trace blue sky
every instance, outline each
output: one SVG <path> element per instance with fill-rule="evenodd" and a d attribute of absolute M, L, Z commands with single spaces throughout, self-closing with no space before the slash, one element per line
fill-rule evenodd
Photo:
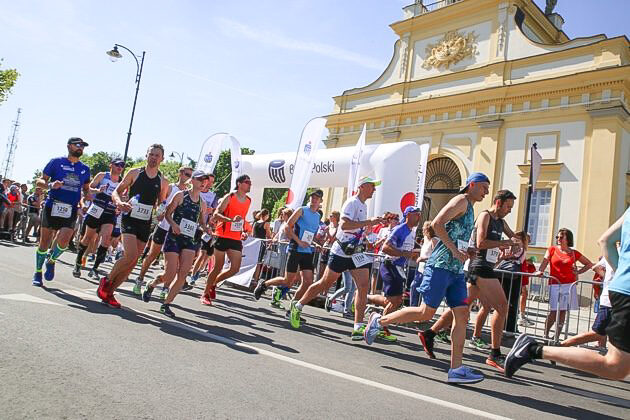
<path fill-rule="evenodd" d="M 141 156 L 150 142 L 162 142 L 169 153 L 174 150 L 196 158 L 203 139 L 216 132 L 225 131 L 237 137 L 243 146 L 255 149 L 259 153 L 295 150 L 303 126 L 312 117 L 329 114 L 333 108 L 332 98 L 347 89 L 366 85 L 377 78 L 390 61 L 396 36 L 388 25 L 402 18 L 402 7 L 413 0 L 246 0 L 232 1 L 156 0 L 99 2 L 86 0 L 0 0 L 0 58 L 4 58 L 3 68 L 17 68 L 21 75 L 12 95 L 0 107 L 0 156 L 4 156 L 4 145 L 19 106 L 23 111 L 13 178 L 23 181 L 30 179 L 34 170 L 43 167 L 49 158 L 65 154 L 65 141 L 72 136 L 80 136 L 91 144 L 86 152 L 123 151 L 133 98 L 135 63 L 129 55 L 113 64 L 104 53 L 117 42 L 137 52 L 147 51 L 130 148 L 130 156 Z M 559 0 L 556 10 L 566 18 L 565 31 L 571 38 L 602 33 L 611 36 L 623 35 L 627 27 L 629 0 Z M 544 9 L 545 0 L 535 0 Z"/>

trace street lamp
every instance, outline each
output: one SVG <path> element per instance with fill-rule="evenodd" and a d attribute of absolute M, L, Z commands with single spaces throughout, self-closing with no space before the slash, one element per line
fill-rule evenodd
<path fill-rule="evenodd" d="M 122 56 L 118 49 L 119 47 L 124 49 L 130 53 L 135 60 L 137 65 L 137 69 L 135 81 L 136 87 L 134 101 L 132 110 L 131 117 L 125 148 L 123 160 L 126 164 L 133 122 L 137 100 L 140 83 L 145 55 L 145 51 L 143 51 L 141 57 L 133 53 L 130 49 L 122 45 L 118 44 L 114 44 L 114 46 L 112 50 L 106 52 L 112 62 L 114 62 L 121 58 Z M 141 58 L 141 61 L 137 61 L 139 57 Z"/>
<path fill-rule="evenodd" d="M 169 156 L 169 158 L 173 158 L 178 157 L 180 158 L 180 167 L 183 165 L 184 153 L 175 152 L 171 152 L 171 153 Z"/>

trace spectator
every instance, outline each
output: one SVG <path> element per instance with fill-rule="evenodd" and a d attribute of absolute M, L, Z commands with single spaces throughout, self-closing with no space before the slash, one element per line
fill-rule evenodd
<path fill-rule="evenodd" d="M 417 260 L 418 264 L 416 274 L 410 288 L 411 295 L 410 296 L 410 306 L 418 306 L 421 302 L 421 296 L 417 289 L 422 282 L 422 277 L 425 264 L 439 240 L 436 236 L 431 224 L 431 220 L 424 222 L 422 230 L 423 236 L 423 241 L 420 253 L 420 255 Z"/>

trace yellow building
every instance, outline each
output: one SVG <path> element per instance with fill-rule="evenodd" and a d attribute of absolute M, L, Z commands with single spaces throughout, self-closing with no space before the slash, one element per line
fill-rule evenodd
<path fill-rule="evenodd" d="M 529 146 L 535 142 L 543 158 L 541 174 L 532 197 L 530 220 L 534 254 L 541 254 L 552 242 L 557 228 L 566 227 L 574 232 L 577 248 L 593 259 L 600 255 L 596 241 L 601 234 L 630 204 L 630 118 L 628 102 L 630 91 L 630 45 L 627 37 L 608 38 L 604 35 L 570 40 L 561 29 L 563 19 L 555 13 L 546 15 L 532 0 L 442 0 L 429 5 L 419 1 L 403 9 L 404 19 L 391 25 L 397 36 L 393 58 L 381 76 L 369 86 L 348 90 L 336 98 L 334 112 L 328 118 L 329 137 L 326 142 L 328 148 L 355 145 L 364 122 L 368 128 L 367 144 L 406 141 L 431 144 L 427 171 L 425 209 L 429 217 L 433 217 L 472 171 L 483 171 L 491 180 L 491 194 L 506 187 L 518 195 L 517 205 L 506 220 L 515 229 L 523 228 L 529 167 Z M 490 195 L 475 208 L 477 213 L 491 204 Z M 332 191 L 332 202 L 338 201 L 343 191 Z"/>

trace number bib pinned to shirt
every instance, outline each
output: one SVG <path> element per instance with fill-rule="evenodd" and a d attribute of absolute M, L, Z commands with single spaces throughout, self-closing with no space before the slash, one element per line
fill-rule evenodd
<path fill-rule="evenodd" d="M 91 216 L 96 219 L 100 218 L 104 211 L 104 209 L 94 204 L 92 204 L 89 208 L 87 212 L 87 214 Z"/>
<path fill-rule="evenodd" d="M 242 218 L 241 220 L 232 222 L 230 228 L 232 232 L 239 232 L 243 231 L 244 221 Z"/>
<path fill-rule="evenodd" d="M 153 206 L 139 203 L 135 203 L 132 208 L 130 215 L 130 217 L 141 220 L 146 221 L 150 220 L 152 212 Z"/>
<path fill-rule="evenodd" d="M 499 252 L 499 248 L 490 248 L 492 249 L 487 249 L 486 254 L 486 261 L 493 264 L 496 264 L 498 260 L 500 251 Z"/>
<path fill-rule="evenodd" d="M 469 243 L 466 241 L 461 240 L 457 240 L 457 247 L 459 251 L 465 252 L 467 251 L 469 247 Z"/>
<path fill-rule="evenodd" d="M 197 223 L 194 222 L 190 220 L 183 218 L 182 218 L 179 225 L 180 230 L 181 234 L 187 236 L 191 238 L 194 238 L 197 228 Z"/>
<path fill-rule="evenodd" d="M 351 256 L 353 262 L 356 268 L 358 268 L 372 262 L 370 258 L 366 255 L 363 253 L 356 253 Z"/>
<path fill-rule="evenodd" d="M 51 212 L 51 216 L 54 217 L 66 218 L 70 218 L 72 214 L 72 205 L 65 203 L 54 201 L 52 207 Z"/>
<path fill-rule="evenodd" d="M 309 246 L 312 242 L 314 237 L 314 232 L 304 231 L 302 235 L 301 240 L 309 244 Z"/>
<path fill-rule="evenodd" d="M 212 237 L 213 236 L 207 233 L 204 233 L 201 238 L 202 241 L 207 243 L 208 242 L 211 240 Z"/>

